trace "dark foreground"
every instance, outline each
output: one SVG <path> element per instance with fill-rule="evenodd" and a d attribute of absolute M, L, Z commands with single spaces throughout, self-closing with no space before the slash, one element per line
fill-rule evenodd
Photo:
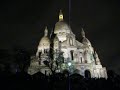
<path fill-rule="evenodd" d="M 69 76 L 68 74 L 61 74 L 61 73 L 49 76 L 46 76 L 40 73 L 37 73 L 31 76 L 24 72 L 17 73 L 15 74 L 11 74 L 8 72 L 1 72 L 0 75 L 0 90 L 120 90 L 120 76 L 118 75 L 108 74 L 108 78 L 107 80 L 103 78 L 98 79 L 92 78 L 83 78 L 81 75 L 75 74 Z"/>

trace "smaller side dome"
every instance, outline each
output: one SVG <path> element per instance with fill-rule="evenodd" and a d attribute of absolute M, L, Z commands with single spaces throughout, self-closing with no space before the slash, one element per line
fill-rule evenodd
<path fill-rule="evenodd" d="M 44 36 L 41 38 L 38 48 L 45 49 L 49 49 L 50 47 L 50 40 L 47 35 L 48 35 L 48 30 L 46 26 L 44 33 Z"/>
<path fill-rule="evenodd" d="M 83 38 L 82 41 L 83 44 L 88 46 L 92 46 L 91 45 L 90 41 L 86 38 L 85 33 L 83 29 L 83 27 L 81 33 L 81 34 Z"/>
<path fill-rule="evenodd" d="M 91 44 L 89 40 L 85 37 L 85 38 L 82 39 L 82 43 L 86 45 L 91 46 Z"/>
<path fill-rule="evenodd" d="M 48 37 L 43 37 L 40 42 L 40 44 L 44 44 L 45 46 L 45 42 L 46 43 L 50 44 L 50 41 Z"/>

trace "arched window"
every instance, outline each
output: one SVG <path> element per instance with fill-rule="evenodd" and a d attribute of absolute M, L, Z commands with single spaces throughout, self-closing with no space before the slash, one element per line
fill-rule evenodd
<path fill-rule="evenodd" d="M 82 64 L 82 57 L 80 57 L 81 62 Z"/>
<path fill-rule="evenodd" d="M 72 46 L 73 44 L 73 39 L 71 37 L 69 40 L 70 45 Z"/>
<path fill-rule="evenodd" d="M 39 59 L 41 56 L 41 52 L 39 52 Z"/>
<path fill-rule="evenodd" d="M 44 48 L 44 53 L 46 53 L 46 50 Z"/>
<path fill-rule="evenodd" d="M 70 52 L 72 61 L 74 58 L 74 54 L 73 56 L 74 52 L 73 54 L 74 51 L 72 50 Z"/>

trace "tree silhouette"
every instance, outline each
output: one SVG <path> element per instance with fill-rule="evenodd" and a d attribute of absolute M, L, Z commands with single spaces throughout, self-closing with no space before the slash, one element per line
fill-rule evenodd
<path fill-rule="evenodd" d="M 52 74 L 55 74 L 56 70 L 61 70 L 61 66 L 64 61 L 63 52 L 59 52 L 58 55 L 57 59 L 56 57 L 54 61 L 53 58 L 50 57 L 49 60 L 45 60 L 44 63 L 47 67 L 51 70 Z M 52 53 L 51 55 L 53 55 Z"/>

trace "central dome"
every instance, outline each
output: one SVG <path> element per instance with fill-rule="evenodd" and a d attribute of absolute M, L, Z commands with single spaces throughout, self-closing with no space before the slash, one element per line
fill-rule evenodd
<path fill-rule="evenodd" d="M 55 25 L 54 33 L 56 34 L 60 32 L 63 32 L 70 33 L 70 29 L 71 30 L 69 26 L 66 22 L 64 22 L 63 18 L 63 14 L 61 10 L 60 11 L 59 16 L 59 20 Z"/>
<path fill-rule="evenodd" d="M 56 34 L 60 32 L 63 32 L 70 33 L 70 28 L 67 23 L 63 21 L 60 21 L 56 23 L 55 26 L 54 33 Z"/>

